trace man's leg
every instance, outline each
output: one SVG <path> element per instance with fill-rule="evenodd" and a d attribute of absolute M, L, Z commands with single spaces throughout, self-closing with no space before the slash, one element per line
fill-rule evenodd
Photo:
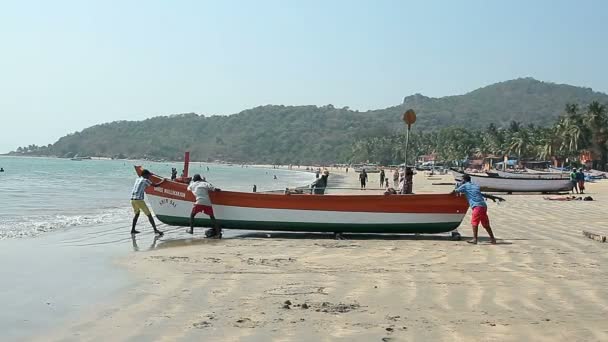
<path fill-rule="evenodd" d="M 212 225 L 214 228 L 214 232 L 216 237 L 221 238 L 222 236 L 222 232 L 221 228 L 219 224 L 215 218 L 214 215 L 210 215 L 210 220 L 211 218 Z"/>
<path fill-rule="evenodd" d="M 191 210 L 190 221 L 190 228 L 187 232 L 191 234 L 193 234 L 194 224 L 194 219 L 197 213 L 194 209 L 196 208 L 194 206 L 192 212 Z"/>
<path fill-rule="evenodd" d="M 153 218 L 152 214 L 148 214 L 148 218 L 150 223 L 152 226 L 154 230 L 154 233 L 160 235 L 161 237 L 164 233 L 157 229 L 155 222 Z"/>
<path fill-rule="evenodd" d="M 478 225 L 472 225 L 473 235 L 473 240 L 466 241 L 469 243 L 473 244 L 477 244 L 478 240 Z"/>
<path fill-rule="evenodd" d="M 493 232 L 489 224 L 487 226 L 483 226 L 484 228 L 487 232 L 490 238 L 490 240 L 492 244 L 496 244 L 496 240 L 494 236 Z"/>
<path fill-rule="evenodd" d="M 131 234 L 136 234 L 140 233 L 139 231 L 135 230 L 136 224 L 138 220 L 139 214 L 139 212 L 137 212 L 134 216 L 132 221 L 132 225 Z"/>

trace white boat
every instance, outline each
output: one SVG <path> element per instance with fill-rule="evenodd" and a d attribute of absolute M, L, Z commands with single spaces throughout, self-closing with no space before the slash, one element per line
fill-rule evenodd
<path fill-rule="evenodd" d="M 588 172 L 585 172 L 585 175 L 592 179 L 604 179 L 608 178 L 608 172 L 601 171 L 592 169 Z"/>
<path fill-rule="evenodd" d="M 449 194 L 375 195 L 330 195 L 251 193 L 227 191 L 209 193 L 215 215 L 222 228 L 273 231 L 332 232 L 375 233 L 415 233 L 430 234 L 450 232 L 460 225 L 468 209 L 465 197 Z M 188 184 L 167 180 L 157 186 L 146 188 L 146 198 L 157 218 L 166 225 L 185 226 L 190 225 L 190 213 L 195 200 L 193 193 L 187 190 Z M 208 227 L 211 223 L 206 214 L 195 218 L 194 226 Z M 158 184 L 163 178 L 152 174 L 150 180 Z M 143 168 L 136 166 L 136 171 L 140 176 Z"/>
<path fill-rule="evenodd" d="M 566 191 L 572 190 L 573 185 L 569 179 L 541 179 L 531 178 L 511 177 L 507 178 L 503 177 L 480 176 L 482 175 L 469 174 L 472 182 L 479 185 L 482 191 L 509 192 L 539 192 L 546 193 Z M 461 181 L 464 173 L 458 171 L 452 170 L 453 175 L 456 181 Z"/>
<path fill-rule="evenodd" d="M 485 172 L 491 177 L 496 176 L 506 178 L 517 178 L 540 179 L 569 179 L 569 173 L 547 173 L 535 172 L 537 173 L 522 172 L 518 173 L 495 170 Z"/>

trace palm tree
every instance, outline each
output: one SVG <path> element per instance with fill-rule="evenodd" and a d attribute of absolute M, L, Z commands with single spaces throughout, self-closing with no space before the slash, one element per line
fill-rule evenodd
<path fill-rule="evenodd" d="M 587 108 L 587 113 L 585 119 L 587 125 L 590 131 L 592 139 L 592 143 L 591 144 L 594 151 L 600 158 L 600 165 L 593 165 L 601 170 L 605 170 L 608 159 L 608 148 L 607 144 L 608 140 L 608 117 L 606 105 L 602 105 L 598 102 L 594 100 Z"/>
<path fill-rule="evenodd" d="M 512 152 L 517 154 L 521 163 L 522 154 L 525 157 L 531 144 L 531 140 L 530 135 L 527 129 L 519 128 L 511 137 L 510 145 L 507 151 Z"/>

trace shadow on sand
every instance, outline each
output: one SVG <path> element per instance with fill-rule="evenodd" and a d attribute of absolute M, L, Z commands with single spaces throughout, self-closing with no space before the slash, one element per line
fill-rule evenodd
<path fill-rule="evenodd" d="M 171 238 L 154 236 L 154 237 L 143 236 L 137 237 L 132 235 L 132 245 L 134 251 L 140 251 L 170 248 L 199 245 L 211 245 L 221 243 L 226 240 L 239 239 L 276 239 L 299 240 L 328 240 L 335 241 L 333 234 L 327 233 L 291 232 L 240 232 L 236 234 L 229 234 L 221 240 L 205 238 L 202 234 L 198 237 L 196 234 L 192 236 Z M 453 243 L 460 243 L 448 235 L 401 234 L 369 234 L 358 233 L 354 234 L 343 234 L 344 241 L 388 240 L 414 241 L 418 240 L 427 241 L 443 241 Z M 479 244 L 489 244 L 489 239 L 484 237 L 479 237 Z M 513 243 L 507 241 L 498 239 L 497 245 L 510 245 Z M 137 241 L 150 241 L 142 250 Z M 462 236 L 461 242 L 464 242 L 472 237 Z"/>

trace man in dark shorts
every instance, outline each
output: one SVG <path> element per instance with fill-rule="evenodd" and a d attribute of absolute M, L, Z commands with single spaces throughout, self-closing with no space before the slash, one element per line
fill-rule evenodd
<path fill-rule="evenodd" d="M 210 238 L 221 238 L 222 234 L 221 229 L 215 218 L 211 202 L 209 196 L 209 191 L 220 191 L 220 189 L 214 187 L 198 174 L 194 174 L 192 180 L 187 189 L 194 194 L 196 198 L 195 204 L 193 206 L 190 217 L 190 228 L 187 232 L 193 235 L 194 223 L 194 219 L 197 214 L 202 212 L 210 217 L 212 223 L 213 229 L 205 232 L 205 235 Z"/>
<path fill-rule="evenodd" d="M 366 169 L 362 169 L 362 170 L 359 175 L 360 182 L 361 186 L 361 190 L 364 190 L 366 187 L 366 183 L 368 179 L 368 176 L 365 170 Z"/>
<path fill-rule="evenodd" d="M 471 221 L 473 233 L 473 240 L 467 241 L 472 244 L 477 244 L 478 240 L 478 227 L 480 223 L 488 233 L 492 244 L 496 244 L 496 240 L 492 231 L 487 213 L 487 205 L 484 198 L 488 198 L 494 201 L 498 200 L 503 201 L 505 200 L 496 196 L 481 193 L 479 185 L 472 183 L 470 176 L 465 174 L 462 178 L 463 183 L 458 188 L 453 191 L 453 193 L 460 193 L 465 194 L 470 206 L 472 210 L 472 217 Z"/>

